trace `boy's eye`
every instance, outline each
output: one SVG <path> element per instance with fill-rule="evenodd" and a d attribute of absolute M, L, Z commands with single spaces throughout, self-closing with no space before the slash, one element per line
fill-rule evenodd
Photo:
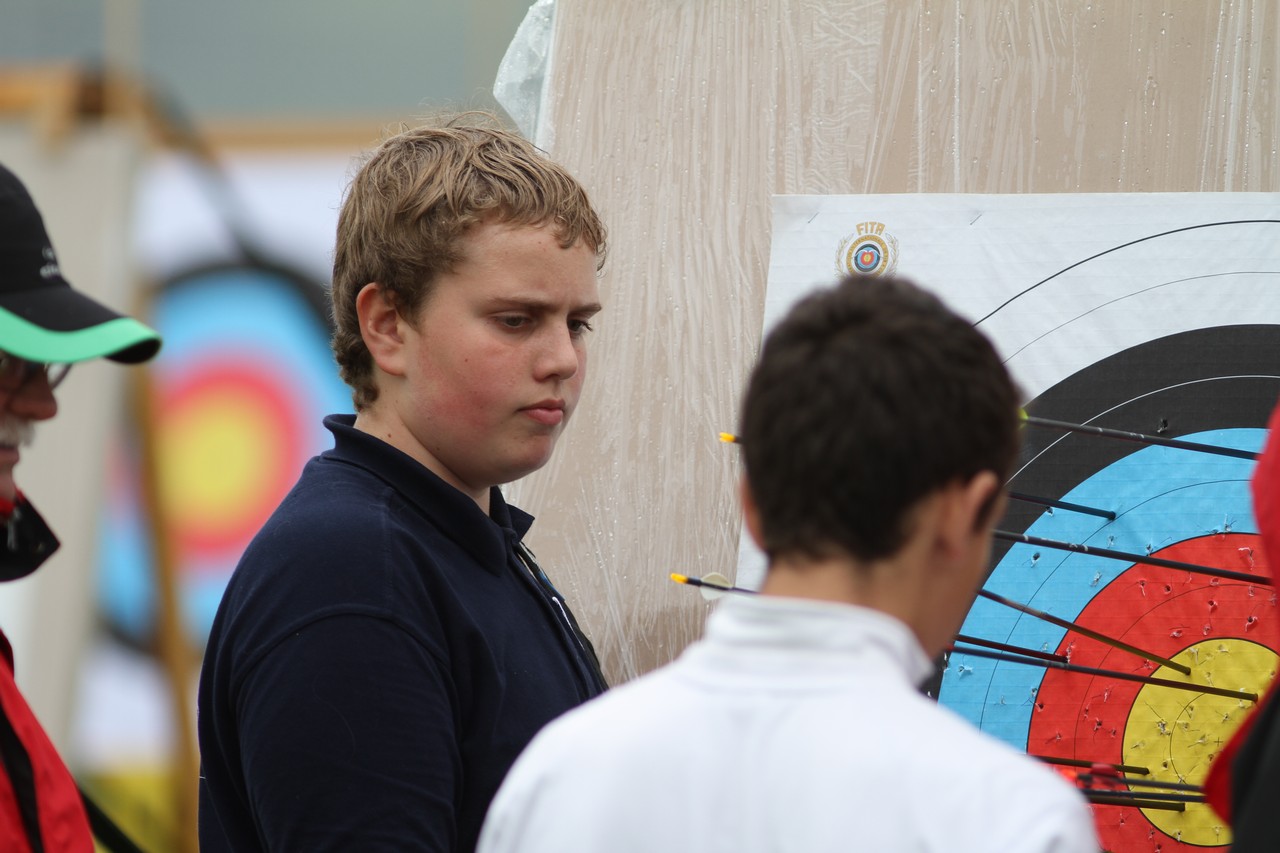
<path fill-rule="evenodd" d="M 498 318 L 501 324 L 509 328 L 520 328 L 528 322 L 528 318 L 520 315 L 509 315 Z"/>
<path fill-rule="evenodd" d="M 593 328 L 587 320 L 577 319 L 570 319 L 568 323 L 570 332 L 575 335 L 583 334 L 592 330 Z"/>

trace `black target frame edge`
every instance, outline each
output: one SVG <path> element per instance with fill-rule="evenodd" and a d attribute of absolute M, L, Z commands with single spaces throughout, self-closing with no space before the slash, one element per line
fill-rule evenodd
<path fill-rule="evenodd" d="M 1178 333 L 1129 348 L 1088 366 L 1050 388 L 1025 406 L 1029 416 L 1173 438 L 1210 430 L 1238 428 L 1265 428 L 1280 395 L 1280 326 L 1261 324 L 1213 327 Z M 1137 443 L 1028 425 L 1023 428 L 1019 462 L 1008 484 L 1011 490 L 1058 500 L 1100 470 L 1145 447 Z M 1044 513 L 1044 507 L 1012 500 L 997 527 L 1022 534 Z M 1013 543 L 998 540 L 993 546 L 990 565 L 996 566 Z"/>

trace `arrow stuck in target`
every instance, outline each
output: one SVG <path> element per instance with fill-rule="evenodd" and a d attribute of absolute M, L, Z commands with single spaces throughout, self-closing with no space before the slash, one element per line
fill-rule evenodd
<path fill-rule="evenodd" d="M 1104 518 L 1110 521 L 1114 521 L 1118 515 L 1113 511 L 1085 505 L 1042 497 L 1019 492 L 1009 491 L 1008 495 L 1010 499 L 1086 514 Z"/>
<path fill-rule="evenodd" d="M 1213 567 L 1141 554 L 1091 546 L 1083 543 L 1074 543 L 996 529 L 992 534 L 994 538 L 1010 542 L 1030 544 L 1036 546 L 1117 560 L 1185 571 L 1193 573 L 1263 585 L 1272 585 L 1275 581 L 1269 576 Z"/>
<path fill-rule="evenodd" d="M 1038 619 L 1088 637 L 1118 649 L 1171 668 L 1185 675 L 1191 675 L 1191 669 L 1184 665 L 1127 643 L 1121 640 L 1085 627 L 1075 622 L 1061 618 L 981 588 L 978 595 L 994 602 L 1019 611 Z"/>
<path fill-rule="evenodd" d="M 1116 673 L 1071 665 L 1060 656 L 1050 653 L 1025 654 L 1025 650 L 990 641 L 980 641 L 985 645 L 995 648 L 1004 647 L 1004 651 L 987 652 L 977 648 L 954 649 L 977 656 L 1063 669 L 1067 671 L 1116 676 L 1123 679 L 1183 688 L 1195 688 L 1205 692 L 1256 701 L 1256 694 L 1189 684 L 1127 673 Z M 984 590 L 979 590 L 979 595 L 1052 623 L 1188 675 L 1192 671 L 1184 665 L 1063 619 Z M 699 578 L 671 572 L 670 577 L 675 582 L 701 588 L 706 596 L 707 592 L 715 596 L 731 593 L 754 595 L 757 591 L 731 585 L 727 578 L 717 574 Z"/>
<path fill-rule="evenodd" d="M 1251 451 L 1168 438 L 1146 434 L 1066 422 L 1030 416 L 1022 412 L 1022 422 L 1032 426 L 1055 429 L 1151 445 L 1168 447 L 1250 460 L 1256 460 L 1258 454 Z"/>
<path fill-rule="evenodd" d="M 1179 681 L 1164 678 L 1057 662 L 976 648 L 955 648 L 954 652 L 1011 663 L 1048 668 L 1054 668 L 1069 672 L 1093 675 L 1193 692 L 1220 696 L 1252 702 L 1257 702 L 1258 693 Z"/>

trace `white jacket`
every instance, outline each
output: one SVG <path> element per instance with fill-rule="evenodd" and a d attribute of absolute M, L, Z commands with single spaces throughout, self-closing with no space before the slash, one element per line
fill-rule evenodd
<path fill-rule="evenodd" d="M 1080 794 L 1052 770 L 989 737 L 915 688 L 932 671 L 930 662 L 907 627 L 877 610 L 761 595 L 723 600 L 707 624 L 706 636 L 671 665 L 605 694 L 548 725 L 518 760 L 491 807 L 480 841 L 479 853 L 693 853 L 825 853 L 829 851 L 937 851 L 941 853 L 1097 853 L 1091 810 Z"/>

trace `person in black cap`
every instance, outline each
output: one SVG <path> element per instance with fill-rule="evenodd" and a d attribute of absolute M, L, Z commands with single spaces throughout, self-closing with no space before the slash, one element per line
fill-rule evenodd
<path fill-rule="evenodd" d="M 58 410 L 54 390 L 74 363 L 102 356 L 128 365 L 144 362 L 156 355 L 162 341 L 156 332 L 136 320 L 120 314 L 73 289 L 62 275 L 40 214 L 24 185 L 11 171 L 0 164 L 0 527 L 0 582 L 28 576 L 58 548 L 58 540 L 16 484 L 14 473 L 22 446 L 30 442 L 35 423 L 52 418 Z M 81 851 L 89 853 L 94 849 L 88 819 L 75 782 L 15 685 L 11 646 L 0 631 L 0 835 L 0 851 Z"/>

